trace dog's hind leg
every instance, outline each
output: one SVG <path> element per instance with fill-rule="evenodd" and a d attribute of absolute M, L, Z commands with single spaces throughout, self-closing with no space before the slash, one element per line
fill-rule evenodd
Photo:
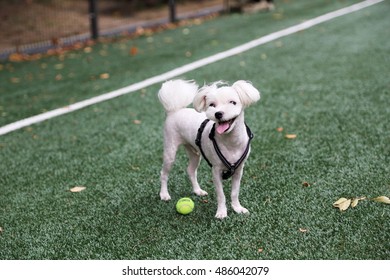
<path fill-rule="evenodd" d="M 204 196 L 208 195 L 208 193 L 200 188 L 199 184 L 197 180 L 197 169 L 199 165 L 201 159 L 200 155 L 193 147 L 189 145 L 185 145 L 185 147 L 187 154 L 189 158 L 189 163 L 187 168 L 187 172 L 191 182 L 193 188 L 193 192 L 197 195 L 200 196 Z"/>
<path fill-rule="evenodd" d="M 164 143 L 163 165 L 161 172 L 161 183 L 160 196 L 161 200 L 167 201 L 171 199 L 171 198 L 168 191 L 168 179 L 169 173 L 175 160 L 176 155 L 179 145 L 173 144 L 175 143 L 170 142 L 171 139 L 167 140 L 165 138 Z"/>

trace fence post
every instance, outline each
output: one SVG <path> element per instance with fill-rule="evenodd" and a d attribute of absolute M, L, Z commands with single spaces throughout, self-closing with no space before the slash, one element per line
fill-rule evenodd
<path fill-rule="evenodd" d="M 98 19 L 97 2 L 97 0 L 89 0 L 89 9 L 90 25 L 91 35 L 92 39 L 96 40 L 98 37 L 99 36 L 98 31 L 98 22 L 97 24 Z"/>
<path fill-rule="evenodd" d="M 176 10 L 175 1 L 173 0 L 169 0 L 169 6 L 170 22 L 173 23 L 177 21 L 176 16 Z"/>

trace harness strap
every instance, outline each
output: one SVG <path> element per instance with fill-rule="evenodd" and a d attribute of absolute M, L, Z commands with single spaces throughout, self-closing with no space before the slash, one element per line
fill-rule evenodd
<path fill-rule="evenodd" d="M 215 139 L 215 124 L 214 124 L 210 132 L 209 137 L 212 141 L 214 146 L 214 148 L 218 156 L 227 169 L 223 171 L 222 176 L 223 179 L 227 179 L 231 177 L 234 173 L 237 167 L 244 161 L 247 156 L 249 152 L 250 147 L 250 143 L 254 136 L 249 127 L 245 124 L 247 133 L 249 138 L 246 148 L 243 154 L 239 159 L 239 160 L 232 164 L 226 159 L 220 150 L 218 145 Z"/>
<path fill-rule="evenodd" d="M 247 133 L 249 138 L 246 148 L 243 154 L 239 159 L 239 160 L 232 164 L 226 159 L 220 150 L 218 145 L 215 139 L 215 122 L 209 134 L 210 139 L 213 143 L 214 148 L 218 156 L 227 169 L 222 172 L 222 179 L 229 179 L 234 173 L 237 167 L 244 161 L 247 156 L 249 152 L 250 147 L 250 143 L 254 136 L 249 127 L 245 123 Z M 201 138 L 204 130 L 207 124 L 211 120 L 205 119 L 200 126 L 198 130 L 196 140 L 195 138 L 195 143 L 199 148 L 203 157 L 206 161 L 211 168 L 212 165 L 205 155 L 201 143 Z"/>
<path fill-rule="evenodd" d="M 195 138 L 195 143 L 199 148 L 203 157 L 206 161 L 211 168 L 212 166 L 212 165 L 205 155 L 203 150 L 202 147 L 201 143 L 201 139 L 204 129 L 209 121 L 210 121 L 209 119 L 205 119 L 200 126 L 198 130 L 196 140 Z"/>

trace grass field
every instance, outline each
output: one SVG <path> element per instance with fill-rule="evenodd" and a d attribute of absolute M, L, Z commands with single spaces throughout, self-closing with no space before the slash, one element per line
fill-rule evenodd
<path fill-rule="evenodd" d="M 158 85 L 22 129 L 0 137 L 0 259 L 386 259 L 390 259 L 390 210 L 388 205 L 367 200 L 359 203 L 357 207 L 341 212 L 331 205 L 339 198 L 390 196 L 390 132 L 389 117 L 390 78 L 389 1 L 384 2 L 333 20 L 183 75 L 200 83 L 223 79 L 232 82 L 241 79 L 250 80 L 263 93 L 260 102 L 246 111 L 246 121 L 255 135 L 252 145 L 252 152 L 246 166 L 241 189 L 241 203 L 251 211 L 250 215 L 237 215 L 228 207 L 229 217 L 221 221 L 214 218 L 216 203 L 209 167 L 203 161 L 199 173 L 200 183 L 209 194 L 206 201 L 191 194 L 190 184 L 185 173 L 186 157 L 182 150 L 170 176 L 170 190 L 173 201 L 166 203 L 159 200 L 159 176 L 162 160 L 162 127 L 164 112 L 156 96 Z M 250 15 L 230 15 L 130 40 L 99 44 L 83 50 L 29 62 L 0 64 L 0 126 L 131 84 L 331 11 L 347 6 L 358 1 L 278 1 L 275 12 Z M 182 196 L 191 196 L 197 205 L 195 211 L 186 217 L 176 214 L 174 202 Z M 83 192 L 71 193 L 69 189 L 79 185 L 87 187 Z M 128 54 L 132 46 L 138 49 L 136 56 Z M 296 139 L 286 139 L 284 134 L 297 134 Z"/>

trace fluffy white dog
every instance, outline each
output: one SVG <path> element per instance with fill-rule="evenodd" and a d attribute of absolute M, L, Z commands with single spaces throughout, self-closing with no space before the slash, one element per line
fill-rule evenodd
<path fill-rule="evenodd" d="M 163 166 L 161 172 L 161 182 L 160 199 L 166 201 L 171 199 L 167 185 L 169 172 L 175 160 L 176 153 L 180 145 L 184 145 L 189 158 L 187 172 L 191 181 L 194 193 L 200 196 L 204 196 L 208 193 L 201 189 L 197 180 L 197 170 L 202 155 L 212 168 L 213 183 L 216 189 L 218 208 L 215 217 L 221 219 L 227 217 L 226 199 L 223 190 L 222 180 L 232 177 L 231 205 L 236 213 L 248 213 L 247 209 L 241 206 L 238 198 L 243 168 L 250 151 L 250 142 L 253 136 L 250 130 L 244 122 L 244 108 L 260 100 L 260 93 L 251 83 L 240 80 L 229 86 L 221 81 L 199 88 L 193 81 L 173 80 L 164 83 L 158 94 L 159 99 L 167 113 L 164 130 L 164 143 Z M 192 102 L 195 110 L 187 107 Z"/>

